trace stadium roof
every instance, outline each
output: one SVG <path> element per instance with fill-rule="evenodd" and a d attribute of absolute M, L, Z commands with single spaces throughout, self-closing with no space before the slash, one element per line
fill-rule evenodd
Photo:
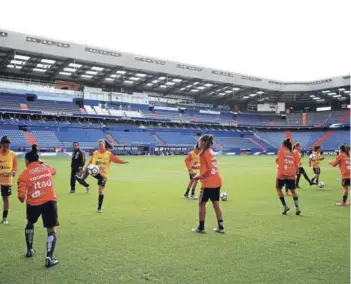
<path fill-rule="evenodd" d="M 94 86 L 117 91 L 126 90 L 143 92 L 143 91 L 190 96 L 202 101 L 228 103 L 281 102 L 296 102 L 304 104 L 315 104 L 334 101 L 343 101 L 348 102 L 350 98 L 350 75 L 309 82 L 282 82 L 224 71 L 196 66 L 120 52 L 50 39 L 8 31 L 0 30 L 0 75 L 8 77 L 29 78 L 49 82 L 60 80 L 75 82 L 90 86 Z"/>

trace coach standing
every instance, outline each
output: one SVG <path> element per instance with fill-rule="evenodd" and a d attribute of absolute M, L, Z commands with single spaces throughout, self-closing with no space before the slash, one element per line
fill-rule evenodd
<path fill-rule="evenodd" d="M 70 178 L 71 188 L 70 193 L 75 193 L 76 177 L 76 175 L 80 173 L 85 164 L 85 154 L 79 147 L 79 143 L 77 142 L 73 142 L 73 150 L 71 164 L 71 180 Z"/>

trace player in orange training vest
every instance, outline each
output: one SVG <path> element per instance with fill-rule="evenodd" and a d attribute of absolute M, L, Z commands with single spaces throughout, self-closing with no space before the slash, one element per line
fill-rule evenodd
<path fill-rule="evenodd" d="M 340 148 L 340 152 L 335 161 L 330 162 L 329 164 L 334 167 L 339 166 L 339 167 L 341 174 L 342 180 L 343 194 L 343 198 L 342 202 L 336 203 L 336 205 L 341 206 L 345 206 L 348 197 L 350 185 L 350 165 L 351 167 L 350 160 L 350 148 L 346 145 L 341 145 Z M 348 204 L 350 205 L 350 201 Z"/>
<path fill-rule="evenodd" d="M 7 136 L 3 136 L 0 141 L 0 188 L 3 201 L 3 212 L 2 219 L 1 223 L 8 224 L 8 218 L 7 220 L 9 208 L 9 198 L 12 192 L 12 188 L 13 178 L 16 174 L 17 168 L 17 162 L 16 153 L 10 150 L 11 140 Z"/>
<path fill-rule="evenodd" d="M 184 161 L 186 166 L 187 172 L 188 170 L 190 180 L 187 187 L 186 191 L 184 195 L 185 198 L 189 198 L 189 193 L 191 188 L 191 199 L 197 199 L 195 195 L 195 191 L 198 181 L 194 179 L 198 171 L 199 167 L 199 151 L 198 144 L 196 144 L 195 148 L 190 152 L 188 154 Z"/>
<path fill-rule="evenodd" d="M 199 233 L 204 233 L 205 231 L 206 203 L 211 199 L 216 214 L 218 225 L 213 231 L 219 233 L 224 233 L 224 228 L 223 221 L 222 212 L 219 201 L 220 199 L 220 189 L 222 185 L 222 179 L 219 173 L 216 156 L 211 148 L 213 145 L 213 135 L 204 135 L 199 139 L 200 159 L 200 174 L 193 179 L 200 180 L 202 184 L 202 187 L 199 199 L 199 227 L 192 229 L 192 232 Z"/>
<path fill-rule="evenodd" d="M 278 152 L 276 160 L 277 166 L 277 170 L 276 187 L 277 193 L 283 206 L 283 210 L 282 214 L 285 215 L 290 209 L 286 203 L 282 189 L 284 186 L 291 191 L 295 205 L 296 209 L 296 215 L 300 215 L 301 211 L 299 207 L 299 202 L 298 197 L 296 191 L 296 177 L 297 171 L 299 167 L 299 160 L 297 155 L 293 152 L 293 148 L 290 139 L 287 139 L 282 142 L 281 148 Z"/>
<path fill-rule="evenodd" d="M 56 234 L 56 227 L 59 226 L 57 208 L 57 198 L 53 184 L 52 176 L 56 174 L 55 169 L 45 164 L 39 160 L 38 147 L 34 144 L 30 152 L 26 153 L 25 158 L 26 169 L 21 173 L 18 179 L 18 198 L 22 203 L 26 201 L 27 206 L 26 210 L 27 216 L 27 224 L 25 230 L 25 236 L 27 247 L 27 252 L 26 257 L 32 257 L 34 253 L 33 247 L 34 231 L 34 225 L 41 215 L 43 221 L 43 225 L 47 230 L 47 252 L 45 262 L 45 267 L 50 267 L 58 264 L 58 260 L 53 257 L 57 239 Z"/>

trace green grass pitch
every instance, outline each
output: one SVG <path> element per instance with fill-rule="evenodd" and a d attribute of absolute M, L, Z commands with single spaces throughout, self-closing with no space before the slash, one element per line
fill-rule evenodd
<path fill-rule="evenodd" d="M 212 232 L 216 222 L 212 206 L 208 204 L 206 227 L 207 233 L 200 236 L 189 231 L 198 224 L 197 201 L 183 199 L 183 194 L 188 180 L 183 161 L 184 157 L 124 157 L 131 163 L 127 165 L 112 165 L 110 176 L 105 192 L 104 214 L 97 214 L 97 196 L 96 181 L 90 177 L 91 191 L 88 195 L 78 184 L 75 195 L 68 194 L 70 162 L 68 158 L 44 158 L 46 162 L 56 167 L 58 173 L 54 180 L 59 199 L 59 213 L 61 225 L 58 229 L 56 256 L 60 261 L 59 265 L 48 270 L 44 268 L 46 234 L 40 221 L 36 226 L 34 245 L 36 253 L 33 259 L 25 259 L 24 229 L 25 225 L 25 206 L 16 199 L 16 185 L 10 202 L 9 225 L 0 225 L 0 283 L 12 284 L 19 283 L 63 283 L 67 284 L 80 283 L 126 283 L 130 284 L 149 283 L 170 283 L 185 284 L 189 283 L 272 284 L 280 283 L 337 284 L 350 283 L 350 208 L 337 207 L 334 203 L 341 200 L 340 176 L 339 171 L 328 166 L 327 162 L 335 157 L 327 158 L 322 165 L 322 179 L 326 185 L 324 189 L 308 186 L 303 179 L 300 185 L 304 188 L 299 191 L 302 216 L 295 216 L 292 198 L 287 198 L 291 209 L 289 216 L 280 216 L 281 206 L 275 192 L 275 165 L 273 157 L 227 157 L 219 157 L 219 166 L 224 182 L 222 190 L 228 193 L 230 199 L 222 204 L 226 233 L 221 235 Z M 305 166 L 310 176 L 312 170 Z M 22 168 L 24 160 L 19 160 Z"/>

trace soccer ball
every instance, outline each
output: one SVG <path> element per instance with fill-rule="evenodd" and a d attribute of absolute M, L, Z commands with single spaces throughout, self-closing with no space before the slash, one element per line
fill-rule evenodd
<path fill-rule="evenodd" d="M 228 197 L 228 194 L 224 192 L 223 191 L 220 195 L 220 199 L 223 201 L 227 201 Z"/>
<path fill-rule="evenodd" d="M 324 188 L 325 184 L 323 181 L 320 181 L 318 185 L 319 188 Z"/>
<path fill-rule="evenodd" d="M 318 157 L 314 154 L 311 154 L 309 158 L 313 161 L 315 161 L 317 158 Z"/>
<path fill-rule="evenodd" d="M 88 168 L 88 173 L 93 176 L 95 176 L 99 174 L 100 170 L 98 166 L 94 164 L 90 164 L 89 166 L 88 164 L 87 170 Z"/>

